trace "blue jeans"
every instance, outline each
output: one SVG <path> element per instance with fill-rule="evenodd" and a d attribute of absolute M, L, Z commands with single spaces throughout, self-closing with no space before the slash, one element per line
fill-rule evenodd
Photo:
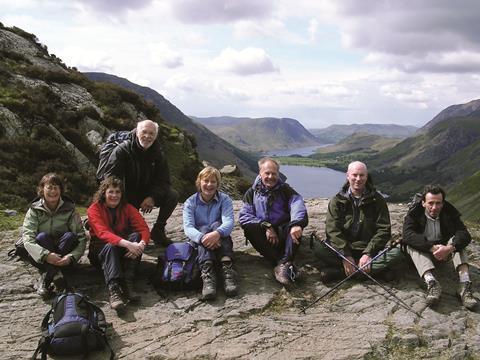
<path fill-rule="evenodd" d="M 45 232 L 42 232 L 37 235 L 35 239 L 37 244 L 51 252 L 64 256 L 73 251 L 78 244 L 77 235 L 71 232 L 67 232 L 62 235 L 58 237 L 54 237 L 49 234 Z M 38 264 L 39 272 L 47 272 L 47 277 L 50 281 L 60 269 L 63 272 L 61 273 L 70 272 L 73 267 L 72 265 L 62 267 L 56 266 L 45 262 L 42 264 Z"/>
<path fill-rule="evenodd" d="M 198 252 L 197 259 L 198 264 L 202 265 L 206 261 L 212 261 L 214 262 L 220 260 L 223 256 L 228 257 L 233 260 L 233 243 L 231 237 L 227 236 L 228 237 L 220 237 L 220 247 L 214 250 L 207 249 L 200 243 L 197 248 Z M 222 223 L 216 222 L 208 226 L 203 226 L 198 229 L 201 232 L 206 234 L 213 231 L 219 227 Z"/>
<path fill-rule="evenodd" d="M 281 264 L 279 263 L 293 262 L 294 259 L 298 250 L 299 245 L 294 242 L 290 234 L 290 228 L 287 224 L 279 226 L 274 226 L 274 229 L 278 236 L 279 240 L 278 244 L 273 244 L 268 241 L 266 235 L 266 230 L 258 222 L 253 224 L 247 224 L 243 226 L 245 236 L 255 249 L 270 262 L 274 265 Z"/>
<path fill-rule="evenodd" d="M 101 268 L 103 272 L 106 284 L 113 280 L 123 280 L 125 277 L 125 269 L 127 266 L 131 266 L 136 269 L 141 260 L 141 256 L 135 259 L 129 259 L 124 256 L 127 251 L 125 248 L 108 243 L 104 243 L 103 248 L 95 247 L 95 251 L 91 246 L 90 250 L 94 250 L 88 255 L 90 261 L 92 265 L 98 268 Z M 131 242 L 141 242 L 141 235 L 135 231 L 134 233 L 130 234 L 127 240 Z M 97 239 L 94 241 L 102 241 Z"/>

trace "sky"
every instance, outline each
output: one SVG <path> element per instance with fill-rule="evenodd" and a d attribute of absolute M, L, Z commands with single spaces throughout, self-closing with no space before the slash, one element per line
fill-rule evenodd
<path fill-rule="evenodd" d="M 332 124 L 377 123 L 422 126 L 446 107 L 480 98 L 480 3 L 476 0 L 257 0 L 14 0 L 0 0 L 0 21 L 6 26 L 16 26 L 36 35 L 41 42 L 67 65 L 82 71 L 96 71 L 110 73 L 156 90 L 186 114 L 191 116 L 286 117 L 297 119 L 307 128 L 322 128 Z"/>

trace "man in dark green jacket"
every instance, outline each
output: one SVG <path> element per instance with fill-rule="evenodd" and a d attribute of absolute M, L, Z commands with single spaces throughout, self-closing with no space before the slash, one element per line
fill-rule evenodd
<path fill-rule="evenodd" d="M 365 164 L 358 161 L 349 164 L 346 176 L 347 180 L 340 192 L 335 195 L 329 202 L 326 220 L 326 231 L 327 241 L 349 260 L 360 267 L 365 266 L 363 270 L 374 276 L 400 262 L 403 256 L 398 248 L 394 248 L 371 263 L 372 258 L 385 247 L 391 236 L 391 227 L 388 207 L 382 195 L 375 190 Z M 321 281 L 331 281 L 354 273 L 356 269 L 352 264 L 341 258 L 331 250 L 322 244 L 316 250 L 315 254 L 319 259 L 321 267 Z"/>

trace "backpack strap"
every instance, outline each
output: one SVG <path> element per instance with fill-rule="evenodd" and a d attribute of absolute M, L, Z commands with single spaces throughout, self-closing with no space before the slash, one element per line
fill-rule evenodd
<path fill-rule="evenodd" d="M 47 349 L 49 344 L 51 340 L 51 336 L 42 336 L 39 341 L 38 345 L 32 357 L 32 360 L 36 360 L 39 353 L 41 354 L 41 360 L 46 360 L 47 358 Z"/>

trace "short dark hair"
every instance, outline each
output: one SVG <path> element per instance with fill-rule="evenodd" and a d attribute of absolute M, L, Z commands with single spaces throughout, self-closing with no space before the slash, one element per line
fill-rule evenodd
<path fill-rule="evenodd" d="M 118 178 L 113 176 L 110 176 L 106 178 L 100 183 L 100 185 L 93 198 L 93 202 L 96 202 L 105 203 L 106 199 L 106 195 L 105 197 L 106 192 L 109 187 L 115 188 L 119 188 L 120 189 L 122 194 L 120 202 L 120 204 L 122 204 L 126 203 L 126 200 L 124 194 L 124 189 L 122 180 Z"/>
<path fill-rule="evenodd" d="M 442 201 L 445 201 L 446 195 L 446 194 L 443 188 L 439 185 L 434 185 L 430 184 L 425 186 L 423 191 L 422 194 L 422 200 L 425 201 L 426 195 L 426 194 L 430 193 L 434 195 L 441 194 L 442 194 Z"/>
<path fill-rule="evenodd" d="M 43 198 L 44 196 L 44 187 L 49 184 L 51 185 L 55 185 L 59 186 L 61 194 L 63 194 L 65 189 L 64 188 L 63 182 L 61 178 L 58 174 L 52 172 L 44 175 L 41 179 L 37 187 L 37 195 Z"/>

